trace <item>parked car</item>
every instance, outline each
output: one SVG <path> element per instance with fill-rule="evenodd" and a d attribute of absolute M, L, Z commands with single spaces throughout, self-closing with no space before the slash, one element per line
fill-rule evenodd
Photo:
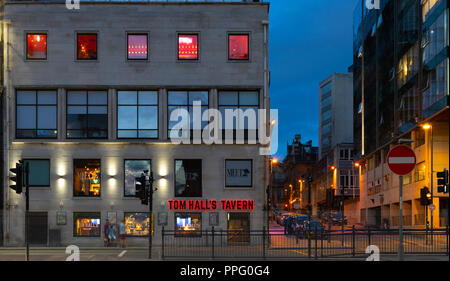
<path fill-rule="evenodd" d="M 293 223 L 292 229 L 293 227 L 293 232 L 295 233 L 300 232 L 303 226 L 304 220 L 305 222 L 308 218 L 308 216 L 300 215 L 298 216 L 297 216 Z"/>
<path fill-rule="evenodd" d="M 284 220 L 288 215 L 289 217 L 289 213 L 287 212 L 280 212 L 276 217 L 276 221 L 279 225 L 284 226 Z"/>
<path fill-rule="evenodd" d="M 334 225 L 341 225 L 342 223 L 342 214 L 340 213 L 335 213 L 337 214 L 333 214 L 332 219 L 333 226 Z M 344 215 L 344 225 L 348 224 L 347 223 L 347 219 Z"/>
<path fill-rule="evenodd" d="M 323 239 L 327 239 L 328 235 L 328 233 L 325 229 L 321 222 L 317 220 L 313 220 L 311 221 L 311 225 L 310 232 L 307 230 L 309 230 L 308 225 L 309 224 L 308 220 L 305 220 L 302 227 L 301 231 L 298 234 L 300 239 L 301 238 L 308 238 L 310 234 L 311 235 L 311 239 L 318 239 L 322 238 Z"/>

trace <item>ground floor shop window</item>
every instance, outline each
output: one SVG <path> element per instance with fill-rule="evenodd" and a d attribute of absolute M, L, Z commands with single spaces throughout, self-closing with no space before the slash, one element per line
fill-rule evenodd
<path fill-rule="evenodd" d="M 100 165 L 100 160 L 84 159 L 74 160 L 74 173 L 73 177 L 74 183 L 74 196 L 99 197 L 101 188 Z"/>
<path fill-rule="evenodd" d="M 202 197 L 202 159 L 189 159 L 187 160 L 175 160 L 175 197 Z"/>
<path fill-rule="evenodd" d="M 187 236 L 201 236 L 201 231 L 202 217 L 201 213 L 175 213 L 175 230 L 176 228 L 175 236 L 180 236 L 178 237 Z"/>
<path fill-rule="evenodd" d="M 148 236 L 149 232 L 150 224 L 150 218 L 149 213 L 135 212 L 127 212 L 124 214 L 125 226 L 125 231 L 127 236 L 133 236 L 137 237 L 144 236 Z"/>
<path fill-rule="evenodd" d="M 74 217 L 73 221 L 74 225 L 73 235 L 76 237 L 100 237 L 101 227 L 100 229 L 101 216 L 100 212 L 77 212 L 79 213 L 74 213 Z"/>
<path fill-rule="evenodd" d="M 228 213 L 227 216 L 228 243 L 250 243 L 250 213 L 239 213 Z"/>

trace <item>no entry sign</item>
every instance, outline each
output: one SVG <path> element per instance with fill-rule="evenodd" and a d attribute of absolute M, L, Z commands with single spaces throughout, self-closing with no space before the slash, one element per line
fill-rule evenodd
<path fill-rule="evenodd" d="M 396 174 L 401 176 L 409 174 L 415 167 L 416 163 L 416 156 L 414 152 L 410 147 L 404 145 L 400 145 L 395 147 L 389 152 L 387 157 L 388 165 L 391 171 Z"/>

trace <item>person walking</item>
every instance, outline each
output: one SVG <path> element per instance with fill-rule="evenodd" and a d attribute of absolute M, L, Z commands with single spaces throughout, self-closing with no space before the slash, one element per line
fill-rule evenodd
<path fill-rule="evenodd" d="M 110 227 L 109 220 L 107 219 L 105 224 L 104 227 L 104 246 L 107 247 L 109 246 L 110 239 L 109 237 L 110 231 Z"/>
<path fill-rule="evenodd" d="M 123 221 L 122 220 L 119 226 L 119 232 L 120 246 L 121 248 L 125 248 L 125 237 L 126 239 L 125 225 Z"/>
<path fill-rule="evenodd" d="M 111 246 L 116 246 L 116 224 L 110 224 L 109 238 Z"/>

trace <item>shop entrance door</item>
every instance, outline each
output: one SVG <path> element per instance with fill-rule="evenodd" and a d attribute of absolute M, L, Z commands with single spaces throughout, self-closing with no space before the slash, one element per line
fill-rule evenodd
<path fill-rule="evenodd" d="M 245 244 L 250 242 L 250 213 L 228 213 L 227 226 L 228 233 L 227 240 L 229 244 L 239 244 L 243 243 Z"/>
<path fill-rule="evenodd" d="M 47 245 L 48 241 L 48 217 L 47 212 L 30 212 L 29 215 L 29 241 L 30 245 Z"/>

